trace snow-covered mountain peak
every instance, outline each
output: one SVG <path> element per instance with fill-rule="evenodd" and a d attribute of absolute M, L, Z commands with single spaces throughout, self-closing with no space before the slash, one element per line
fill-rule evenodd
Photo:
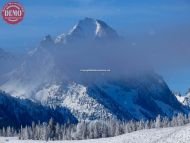
<path fill-rule="evenodd" d="M 87 38 L 94 38 L 98 37 L 100 38 L 105 36 L 109 36 L 109 37 L 113 36 L 117 37 L 118 36 L 116 32 L 109 26 L 104 22 L 103 21 L 90 18 L 86 18 L 84 19 L 79 21 L 77 25 L 74 26 L 72 30 L 71 30 L 69 34 L 71 35 L 74 34 L 82 34 Z"/>
<path fill-rule="evenodd" d="M 58 38 L 55 39 L 55 43 L 65 43 L 70 40 L 72 41 L 72 40 L 76 41 L 81 40 L 97 40 L 114 39 L 118 39 L 119 37 L 116 31 L 109 26 L 104 22 L 100 20 L 89 18 L 85 18 L 81 20 L 67 33 L 69 34 L 62 34 L 56 37 Z"/>
<path fill-rule="evenodd" d="M 96 24 L 96 20 L 94 19 L 89 18 L 85 18 L 85 19 L 79 21 L 77 25 L 76 24 L 68 34 L 69 35 L 73 35 L 84 36 L 89 38 L 95 36 L 96 32 L 95 34 L 97 26 Z"/>

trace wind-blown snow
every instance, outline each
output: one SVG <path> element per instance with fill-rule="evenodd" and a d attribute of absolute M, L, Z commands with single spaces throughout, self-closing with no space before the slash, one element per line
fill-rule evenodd
<path fill-rule="evenodd" d="M 190 124 L 187 125 L 179 127 L 176 127 L 152 129 L 143 130 L 125 134 L 120 136 L 108 138 L 96 139 L 87 140 L 65 141 L 47 141 L 50 143 L 189 143 L 190 141 Z M 0 140 L 1 143 L 47 143 L 44 141 L 33 141 L 31 140 L 27 141 L 25 140 L 21 141 L 16 138 L 7 138 L 1 137 Z"/>

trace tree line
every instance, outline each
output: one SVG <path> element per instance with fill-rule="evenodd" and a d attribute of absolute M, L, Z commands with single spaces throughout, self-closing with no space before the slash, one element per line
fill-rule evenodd
<path fill-rule="evenodd" d="M 37 123 L 37 124 L 33 122 L 31 126 L 27 126 L 19 128 L 21 129 L 16 129 L 12 127 L 8 127 L 0 129 L 0 136 L 10 137 L 14 136 L 18 136 L 20 140 L 29 140 L 27 139 L 34 140 L 72 140 L 93 139 L 98 138 L 111 137 L 139 130 L 157 128 L 173 127 L 177 126 L 181 126 L 190 123 L 190 114 L 188 115 L 180 113 L 171 118 L 165 117 L 161 117 L 159 114 L 155 120 L 144 120 L 136 121 L 132 120 L 127 122 L 112 120 L 108 120 L 86 121 L 80 121 L 79 123 L 75 124 L 69 124 L 69 123 L 61 125 L 58 123 L 54 122 L 54 120 L 50 119 L 48 123 Z"/>

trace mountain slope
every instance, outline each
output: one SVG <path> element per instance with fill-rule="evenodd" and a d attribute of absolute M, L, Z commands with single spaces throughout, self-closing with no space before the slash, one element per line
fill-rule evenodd
<path fill-rule="evenodd" d="M 19 127 L 22 125 L 24 126 L 27 125 L 31 125 L 33 121 L 37 123 L 38 121 L 43 122 L 48 122 L 50 118 L 52 118 L 56 121 L 60 123 L 64 123 L 69 121 L 74 123 L 75 122 L 77 121 L 70 113 L 68 110 L 63 108 L 51 109 L 47 107 L 45 107 L 37 103 L 35 103 L 29 100 L 19 99 L 13 97 L 1 91 L 0 92 L 0 127 L 12 126 Z"/>
<path fill-rule="evenodd" d="M 111 100 L 115 102 L 115 105 L 119 105 L 121 106 L 116 106 L 121 108 L 121 109 L 126 112 L 121 114 L 124 115 L 131 115 L 134 119 L 149 118 L 154 118 L 159 114 L 165 116 L 171 116 L 177 112 L 183 112 L 183 108 L 182 106 L 173 95 L 164 81 L 161 77 L 154 73 L 147 73 L 149 74 L 144 74 L 140 76 L 137 76 L 131 77 L 127 79 L 123 79 L 116 81 L 112 81 L 106 82 L 102 84 L 98 84 L 95 88 L 100 91 L 99 97 L 102 98 L 105 96 L 110 97 L 103 100 L 109 99 L 113 99 Z M 93 89 L 94 89 L 94 87 L 88 87 Z M 96 94 L 95 97 L 96 98 L 98 94 Z M 109 100 L 106 102 L 110 103 Z"/>
<path fill-rule="evenodd" d="M 54 84 L 45 88 L 40 89 L 37 92 L 35 99 L 39 101 L 46 105 L 50 105 L 66 107 L 71 110 L 71 111 L 79 120 L 84 119 L 96 119 L 117 118 L 121 120 L 129 120 L 134 119 L 138 120 L 142 119 L 150 119 L 155 118 L 159 114 L 163 116 L 168 116 L 170 117 L 179 112 L 186 112 L 185 108 L 178 102 L 176 98 L 171 92 L 166 84 L 163 79 L 156 74 L 148 73 L 150 74 L 146 75 L 131 77 L 128 79 L 120 79 L 116 80 L 108 79 L 110 80 L 104 79 L 81 83 L 70 83 L 69 85 L 61 84 Z"/>

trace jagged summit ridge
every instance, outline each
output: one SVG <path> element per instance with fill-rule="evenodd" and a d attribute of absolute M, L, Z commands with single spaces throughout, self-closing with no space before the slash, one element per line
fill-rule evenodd
<path fill-rule="evenodd" d="M 55 42 L 56 43 L 66 43 L 69 41 L 87 40 L 97 40 L 102 39 L 100 40 L 109 39 L 116 39 L 119 37 L 116 31 L 109 26 L 104 22 L 100 20 L 89 18 L 85 18 L 81 20 L 66 34 L 62 34 L 56 37 Z"/>

